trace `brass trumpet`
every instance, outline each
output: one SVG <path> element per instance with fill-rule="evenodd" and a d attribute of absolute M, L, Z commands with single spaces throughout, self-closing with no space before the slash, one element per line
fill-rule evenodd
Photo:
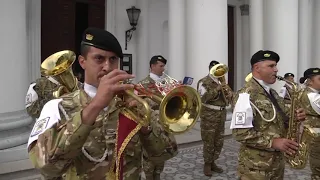
<path fill-rule="evenodd" d="M 75 62 L 76 56 L 74 52 L 69 50 L 64 50 L 55 53 L 51 55 L 42 62 L 40 69 L 41 75 L 48 78 L 50 81 L 58 85 L 58 89 L 53 91 L 53 97 L 57 98 L 66 93 L 68 93 L 78 89 L 78 83 L 77 79 L 74 75 L 72 69 L 72 64 Z"/>
<path fill-rule="evenodd" d="M 224 100 L 228 105 L 232 100 L 230 97 L 232 97 L 229 93 L 231 90 L 229 86 L 228 86 L 226 82 L 225 75 L 228 73 L 229 69 L 225 64 L 217 64 L 211 68 L 210 71 L 210 75 L 218 79 L 222 87 L 222 92 Z"/>
<path fill-rule="evenodd" d="M 151 113 L 151 109 L 147 102 L 142 98 L 148 98 L 155 102 L 155 103 L 159 104 L 159 123 L 162 125 L 163 129 L 169 133 L 176 134 L 181 134 L 189 130 L 194 126 L 196 122 L 199 117 L 201 108 L 201 100 L 199 95 L 195 89 L 189 86 L 182 85 L 176 80 L 167 75 L 161 82 L 156 82 L 155 87 L 162 95 L 157 95 L 150 90 L 145 88 L 140 84 L 134 84 L 134 89 L 130 91 L 125 91 L 125 95 L 132 98 L 136 100 L 143 105 L 144 109 L 131 109 L 126 107 L 122 108 L 124 113 L 129 113 L 143 125 L 148 125 L 150 122 Z M 134 92 L 135 91 L 139 93 L 137 96 Z"/>

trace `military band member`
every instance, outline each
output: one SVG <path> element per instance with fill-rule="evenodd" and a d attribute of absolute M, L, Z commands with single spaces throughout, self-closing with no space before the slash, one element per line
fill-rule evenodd
<path fill-rule="evenodd" d="M 276 76 L 278 71 L 277 64 L 280 59 L 279 55 L 272 51 L 266 51 L 260 50 L 253 55 L 251 59 L 252 73 L 253 77 L 237 93 L 232 104 L 233 106 L 233 114 L 230 128 L 233 130 L 233 136 L 237 141 L 241 143 L 238 158 L 238 174 L 242 180 L 278 180 L 283 179 L 285 164 L 283 153 L 294 154 L 298 148 L 298 143 L 285 138 L 285 133 L 284 122 L 288 117 L 288 113 L 286 114 L 284 103 L 274 89 L 270 88 L 270 85 L 276 82 Z M 298 109 L 296 113 L 298 121 L 305 119 L 305 113 L 303 109 Z"/>
<path fill-rule="evenodd" d="M 224 133 L 224 127 L 226 119 L 226 106 L 229 104 L 223 99 L 222 89 L 221 85 L 218 79 L 214 78 L 209 74 L 198 81 L 197 85 L 197 89 L 201 97 L 202 105 L 200 116 L 201 120 L 200 126 L 201 130 L 201 136 L 203 143 L 203 155 L 205 164 L 204 165 L 204 174 L 207 176 L 212 176 L 212 171 L 219 173 L 223 172 L 223 168 L 216 166 L 218 165 L 214 162 L 218 159 L 222 149 L 224 140 L 223 141 Z M 211 61 L 209 65 L 209 70 L 215 65 L 220 63 L 216 61 Z M 232 90 L 229 94 L 233 94 Z"/>
<path fill-rule="evenodd" d="M 309 68 L 304 72 L 304 76 L 302 77 L 302 81 L 305 82 L 306 80 L 306 86 L 307 86 L 304 90 L 301 97 L 301 106 L 305 108 L 306 114 L 306 121 L 303 123 L 309 125 L 312 127 L 316 128 L 320 128 L 320 93 L 319 95 L 320 89 L 320 69 L 318 68 Z M 315 137 L 317 138 L 314 138 L 311 144 L 310 151 L 310 159 L 309 157 L 310 168 L 312 172 L 311 177 L 312 180 L 319 180 L 320 178 L 320 137 Z"/>
<path fill-rule="evenodd" d="M 65 173 L 67 179 L 88 179 L 92 180 L 101 179 L 115 179 L 133 180 L 140 179 L 141 167 L 142 147 L 152 155 L 163 152 L 162 141 L 157 133 L 158 127 L 153 123 L 147 127 L 143 127 L 131 120 L 131 116 L 125 113 L 120 113 L 117 105 L 121 99 L 114 97 L 125 90 L 132 89 L 134 85 L 118 83 L 120 82 L 135 77 L 118 69 L 119 60 L 123 57 L 122 49 L 117 39 L 110 33 L 104 30 L 95 28 L 89 28 L 84 31 L 81 47 L 81 54 L 78 59 L 81 66 L 85 72 L 84 85 L 81 89 L 61 97 L 62 98 L 52 100 L 45 104 L 37 121 L 30 135 L 28 143 L 28 148 L 29 156 L 34 166 L 48 179 L 53 179 L 60 176 Z M 129 142 L 132 136 L 139 136 L 138 143 Z M 156 122 L 157 113 L 153 112 L 151 116 L 153 122 Z"/>
<path fill-rule="evenodd" d="M 290 83 L 285 83 L 285 85 L 280 89 L 279 96 L 283 97 L 284 98 L 284 102 L 286 106 L 290 108 L 291 101 L 291 97 L 293 89 L 292 85 L 288 84 Z M 292 73 L 286 73 L 284 76 L 285 79 L 293 83 L 295 83 L 294 80 L 294 74 Z"/>
<path fill-rule="evenodd" d="M 146 152 L 143 153 L 143 169 L 145 173 L 147 180 L 160 180 L 160 175 L 164 168 L 165 161 L 177 155 L 178 152 L 177 145 L 174 135 L 167 132 L 163 129 L 161 129 L 161 135 L 165 140 L 166 144 L 166 148 L 164 152 L 155 156 L 151 156 Z M 151 58 L 150 63 L 150 74 L 146 78 L 139 82 L 144 88 L 149 90 L 153 93 L 161 96 L 161 94 L 156 87 L 156 82 L 161 81 L 164 75 L 163 74 L 167 61 L 164 57 L 160 55 L 156 55 Z M 150 99 L 146 99 L 153 110 L 159 110 L 159 104 L 155 103 Z"/>

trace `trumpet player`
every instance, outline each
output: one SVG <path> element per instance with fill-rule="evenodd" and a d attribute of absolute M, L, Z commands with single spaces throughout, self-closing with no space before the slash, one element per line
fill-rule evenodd
<path fill-rule="evenodd" d="M 143 156 L 143 169 L 145 173 L 147 180 L 160 180 L 160 175 L 163 171 L 164 167 L 166 161 L 177 155 L 178 151 L 176 141 L 174 136 L 160 127 L 158 128 L 162 138 L 166 140 L 165 141 L 166 150 L 156 156 L 153 156 L 144 151 Z M 144 79 L 139 82 L 144 88 L 149 89 L 153 93 L 157 95 L 161 95 L 156 86 L 156 81 L 161 81 L 164 75 L 163 74 L 167 60 L 163 56 L 159 55 L 154 55 L 151 59 L 149 63 L 150 67 L 150 74 Z M 152 109 L 159 110 L 159 105 L 151 100 L 147 98 L 147 101 Z"/>
<path fill-rule="evenodd" d="M 219 158 L 223 145 L 224 130 L 224 126 L 226 118 L 226 107 L 229 103 L 225 101 L 224 93 L 220 81 L 209 73 L 209 74 L 198 81 L 197 86 L 197 90 L 200 94 L 202 103 L 202 107 L 200 115 L 201 121 L 200 125 L 201 129 L 201 136 L 203 143 L 203 155 L 205 164 L 204 165 L 203 171 L 206 176 L 212 176 L 212 171 L 219 173 L 223 173 L 223 169 L 217 165 L 215 161 Z M 211 61 L 209 64 L 209 72 L 212 67 L 220 63 L 217 61 Z M 232 91 L 226 93 L 233 95 L 232 94 Z"/>
<path fill-rule="evenodd" d="M 320 69 L 318 68 L 309 68 L 304 72 L 304 76 L 301 78 L 303 83 L 304 81 L 306 85 L 306 87 L 303 92 L 301 98 L 301 103 L 302 107 L 304 107 L 306 111 L 306 121 L 303 123 L 309 125 L 312 127 L 316 128 L 320 128 L 320 93 L 319 95 L 320 89 Z M 320 141 L 319 134 L 313 138 L 312 141 L 310 148 L 310 155 L 309 161 L 311 172 L 312 172 L 311 177 L 312 180 L 316 180 L 320 179 Z"/>
<path fill-rule="evenodd" d="M 284 157 L 282 152 L 292 155 L 296 153 L 298 146 L 296 142 L 286 138 L 284 125 L 284 121 L 288 118 L 283 102 L 276 91 L 271 88 L 269 85 L 275 83 L 278 70 L 277 65 L 280 59 L 279 55 L 272 51 L 268 51 L 260 50 L 253 55 L 251 59 L 252 78 L 238 91 L 232 103 L 233 113 L 230 129 L 232 129 L 233 137 L 241 144 L 239 152 L 237 173 L 241 180 L 256 180 L 260 179 L 269 180 L 282 180 L 284 175 L 285 162 Z M 298 109 L 295 114 L 298 120 L 302 120 L 306 117 L 303 109 Z"/>
<path fill-rule="evenodd" d="M 110 33 L 102 29 L 92 28 L 87 28 L 83 34 L 81 45 L 81 54 L 78 58 L 79 62 L 85 73 L 83 88 L 50 101 L 45 104 L 37 121 L 30 135 L 28 143 L 28 152 L 32 163 L 41 173 L 47 179 L 56 179 L 64 174 L 66 179 L 85 179 L 92 180 L 101 179 L 134 180 L 140 179 L 141 166 L 142 147 L 151 154 L 153 153 L 157 154 L 164 151 L 161 147 L 156 146 L 155 142 L 163 141 L 153 128 L 157 114 L 153 112 L 151 116 L 152 121 L 147 127 L 141 126 L 134 121 L 132 117 L 124 112 L 117 106 L 119 101 L 122 105 L 124 101 L 116 97 L 116 95 L 125 91 L 133 88 L 133 84 L 122 84 L 118 82 L 133 78 L 134 76 L 118 69 L 119 60 L 123 57 L 122 49 L 116 37 Z M 131 138 L 137 138 L 139 142 L 135 143 L 131 142 Z"/>

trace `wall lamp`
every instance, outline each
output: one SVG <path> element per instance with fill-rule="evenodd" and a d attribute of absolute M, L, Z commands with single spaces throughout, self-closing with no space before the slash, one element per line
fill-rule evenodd
<path fill-rule="evenodd" d="M 134 6 L 133 6 L 130 8 L 126 9 L 128 17 L 130 22 L 131 28 L 125 32 L 126 40 L 125 46 L 125 50 L 127 50 L 127 43 L 131 40 L 133 32 L 134 30 L 135 32 L 136 28 L 139 18 L 141 12 L 142 11 Z"/>

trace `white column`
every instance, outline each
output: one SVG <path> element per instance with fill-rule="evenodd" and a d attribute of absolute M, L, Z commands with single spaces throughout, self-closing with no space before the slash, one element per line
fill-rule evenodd
<path fill-rule="evenodd" d="M 228 42 L 227 19 L 227 0 L 187 0 L 187 11 L 186 15 L 187 19 L 187 41 L 186 43 L 187 47 L 186 58 L 187 60 L 186 75 L 194 78 L 193 87 L 196 87 L 198 80 L 207 75 L 209 71 L 208 67 L 211 60 L 216 60 L 221 63 L 228 64 Z"/>
<path fill-rule="evenodd" d="M 279 71 L 278 74 L 282 76 L 286 73 L 290 72 L 297 75 L 298 55 L 298 8 L 298 0 L 268 0 L 265 4 L 267 11 L 263 12 L 266 18 L 264 29 L 265 27 L 265 49 L 271 50 L 277 52 L 280 57 L 280 62 L 278 63 L 278 67 Z M 281 85 L 275 86 L 278 91 Z"/>
<path fill-rule="evenodd" d="M 105 0 L 105 4 L 106 10 L 105 12 L 106 18 L 105 17 L 106 23 L 105 21 L 106 30 L 113 34 L 115 34 L 116 30 L 116 0 Z"/>
<path fill-rule="evenodd" d="M 250 57 L 256 52 L 263 49 L 264 47 L 264 22 L 263 15 L 264 17 L 263 10 L 263 0 L 250 0 L 250 46 Z"/>
<path fill-rule="evenodd" d="M 312 20 L 313 4 L 313 0 L 300 0 L 299 3 L 299 45 L 298 43 L 299 49 L 298 70 L 297 75 L 294 75 L 297 77 L 296 80 L 299 80 L 300 77 L 302 77 L 305 70 L 311 67 L 312 57 L 312 39 L 311 41 L 312 35 Z"/>
<path fill-rule="evenodd" d="M 26 143 L 30 132 L 28 126 L 32 121 L 25 111 L 25 96 L 29 86 L 28 65 L 27 40 L 26 5 L 27 1 L 23 0 L 2 0 L 0 8 L 0 22 L 1 26 L 0 31 L 2 42 L 0 46 L 0 51 L 2 62 L 2 66 L 0 66 L 0 83 L 1 81 L 0 96 L 1 101 L 0 108 L 0 150 L 20 145 Z"/>
<path fill-rule="evenodd" d="M 314 67 L 320 67 L 320 34 L 319 36 L 320 28 L 320 2 L 319 0 L 315 0 L 314 3 L 314 18 L 313 23 L 314 27 L 313 30 L 314 30 L 312 34 L 313 34 L 313 53 L 313 57 L 311 66 Z"/>
<path fill-rule="evenodd" d="M 29 70 L 29 81 L 35 81 L 36 79 L 41 77 L 40 73 L 41 59 L 41 1 L 37 0 L 29 0 L 27 4 L 28 8 L 27 9 L 27 24 L 28 48 Z"/>
<path fill-rule="evenodd" d="M 169 76 L 182 81 L 185 75 L 185 60 L 186 56 L 185 47 L 185 12 L 185 0 L 169 0 L 169 18 L 168 22 L 169 26 L 169 47 L 168 68 L 168 72 Z"/>
<path fill-rule="evenodd" d="M 137 53 L 137 61 L 139 61 L 137 67 L 136 77 L 136 81 L 139 81 L 146 77 L 149 73 L 150 65 L 149 67 L 149 62 L 151 58 L 149 54 L 149 17 L 149 4 L 148 0 L 138 0 L 138 6 L 141 10 L 141 12 L 136 32 L 137 33 L 136 37 L 138 37 L 137 42 Z"/>
<path fill-rule="evenodd" d="M 242 58 L 241 63 L 237 64 L 237 69 L 241 68 L 242 70 L 239 75 L 240 75 L 242 84 L 244 83 L 244 80 L 246 76 L 251 70 L 250 60 L 251 56 L 250 51 L 250 32 L 249 13 L 249 6 L 248 4 L 244 4 L 240 6 L 241 12 L 242 30 L 241 28 L 242 34 Z"/>

